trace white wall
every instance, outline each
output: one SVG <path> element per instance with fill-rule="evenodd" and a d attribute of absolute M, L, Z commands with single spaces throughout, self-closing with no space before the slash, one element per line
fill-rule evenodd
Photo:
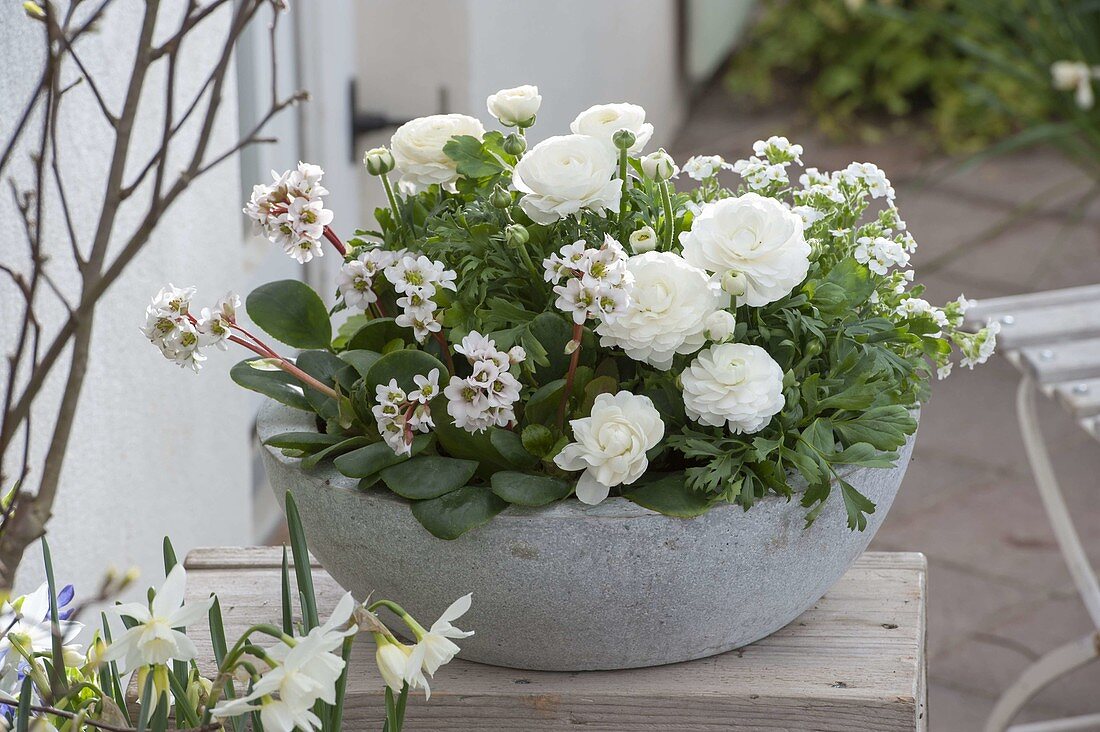
<path fill-rule="evenodd" d="M 160 539 L 169 533 L 181 555 L 196 545 L 250 543 L 248 430 L 250 421 L 244 395 L 226 375 L 237 354 L 214 354 L 198 376 L 166 362 L 138 331 L 147 301 L 166 282 L 198 285 L 200 301 L 212 300 L 242 283 L 240 185 L 237 166 L 231 159 L 194 186 L 164 219 L 144 251 L 108 293 L 97 310 L 91 361 L 49 533 L 59 582 L 75 582 L 78 591 L 92 592 L 105 566 L 137 564 L 151 584 L 160 576 Z M 88 235 L 109 156 L 111 131 L 99 118 L 86 88 L 78 87 L 66 98 L 61 144 L 70 195 L 86 197 L 78 206 L 78 228 Z M 5 138 L 37 74 L 39 26 L 24 17 L 19 3 L 0 4 L 0 134 Z M 125 0 L 112 7 L 98 34 L 83 46 L 82 61 L 101 75 L 104 95 L 116 106 L 121 98 L 143 6 L 141 0 Z M 180 95 L 194 90 L 204 76 L 208 61 L 220 46 L 225 27 L 216 22 L 188 40 L 186 60 L 180 65 Z M 134 169 L 147 156 L 156 137 L 154 124 L 164 95 L 159 81 L 152 79 L 133 147 Z M 7 222 L 0 250 L 4 263 L 21 262 L 26 252 L 6 185 L 0 200 L 0 220 Z M 19 299 L 9 282 L 0 282 L 0 346 L 6 354 L 14 338 Z M 33 433 L 37 455 L 41 455 L 61 386 L 60 379 L 50 379 Z M 236 139 L 235 104 L 226 101 L 224 123 L 215 131 L 211 149 L 222 150 Z M 51 250 L 64 262 L 67 248 L 56 209 L 51 209 L 45 223 Z M 42 577 L 37 550 L 24 561 L 21 584 L 24 589 Z M 127 232 L 137 223 L 138 206 L 123 209 L 117 230 Z M 54 274 L 64 288 L 76 288 L 76 272 L 59 267 Z M 175 20 L 183 2 L 167 2 L 161 19 Z M 235 84 L 228 85 L 224 99 L 235 100 Z M 14 168 L 26 180 L 27 164 Z"/>

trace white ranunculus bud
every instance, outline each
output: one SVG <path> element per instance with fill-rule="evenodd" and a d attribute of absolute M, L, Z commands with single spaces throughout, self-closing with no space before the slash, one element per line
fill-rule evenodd
<path fill-rule="evenodd" d="M 393 170 L 395 166 L 394 158 L 391 152 L 385 147 L 378 147 L 369 150 L 364 153 L 363 163 L 370 175 L 377 176 L 383 175 Z"/>
<path fill-rule="evenodd" d="M 488 111 L 504 125 L 509 126 L 527 127 L 531 126 L 540 107 L 542 99 L 538 92 L 537 86 L 529 85 L 523 85 L 518 87 L 507 89 L 503 89 L 489 96 L 487 100 Z"/>
<path fill-rule="evenodd" d="M 645 121 L 646 111 L 638 105 L 626 103 L 595 105 L 580 113 L 570 125 L 570 130 L 574 133 L 596 137 L 614 149 L 613 137 L 616 132 L 622 129 L 630 130 L 635 136 L 635 142 L 629 149 L 629 153 L 637 155 L 643 150 L 653 133 L 653 126 Z"/>
<path fill-rule="evenodd" d="M 670 369 L 676 354 L 692 354 L 706 343 L 706 320 L 714 312 L 729 307 L 730 298 L 709 280 L 705 272 L 691 265 L 675 253 L 654 251 L 629 257 L 626 270 L 633 278 L 629 305 L 611 322 L 603 321 L 596 327 L 602 345 L 621 348 L 634 360 L 643 361 L 662 370 Z"/>
<path fill-rule="evenodd" d="M 729 270 L 722 276 L 721 285 L 723 290 L 735 298 L 744 295 L 747 290 L 747 279 L 744 274 L 733 270 Z"/>
<path fill-rule="evenodd" d="M 727 310 L 719 310 L 708 316 L 704 324 L 707 338 L 713 342 L 719 343 L 727 341 L 732 337 L 736 323 L 735 316 Z"/>
<path fill-rule="evenodd" d="M 649 178 L 658 182 L 667 180 L 675 176 L 679 173 L 679 169 L 670 155 L 662 148 L 641 158 L 641 165 L 644 175 Z"/>
<path fill-rule="evenodd" d="M 518 203 L 534 222 L 548 224 L 587 208 L 602 216 L 607 209 L 617 210 L 622 193 L 622 181 L 614 177 L 617 165 L 616 155 L 613 149 L 596 138 L 584 135 L 566 135 L 551 137 L 534 146 L 517 164 L 513 173 L 513 186 L 524 195 Z"/>
<path fill-rule="evenodd" d="M 652 227 L 647 225 L 633 232 L 629 238 L 629 242 L 631 249 L 634 254 L 640 254 L 655 250 L 657 243 L 657 237 L 656 233 Z"/>
<path fill-rule="evenodd" d="M 725 343 L 713 346 L 701 352 L 681 375 L 685 409 L 689 418 L 703 425 L 719 427 L 725 424 L 731 432 L 752 434 L 763 429 L 784 406 L 782 391 L 783 372 L 781 368 L 762 347 L 738 343 Z"/>
<path fill-rule="evenodd" d="M 587 504 L 598 504 L 608 496 L 611 487 L 622 484 L 632 484 L 643 475 L 648 466 L 646 452 L 656 446 L 664 436 L 665 426 L 658 411 L 648 397 L 621 391 L 616 394 L 603 393 L 596 397 L 589 417 L 570 421 L 574 441 L 566 446 L 554 459 L 555 465 L 567 471 L 585 470 L 576 487 L 577 498 Z"/>
<path fill-rule="evenodd" d="M 705 204 L 694 218 L 690 230 L 680 235 L 684 258 L 693 265 L 713 273 L 726 273 L 732 269 L 745 276 L 745 294 L 738 297 L 737 304 L 758 307 L 776 301 L 789 293 L 807 277 L 811 249 L 804 236 L 802 219 L 779 201 L 752 193 Z"/>
<path fill-rule="evenodd" d="M 443 152 L 444 145 L 454 137 L 466 135 L 481 139 L 485 131 L 480 121 L 472 117 L 459 114 L 445 114 L 417 118 L 406 123 L 397 129 L 392 137 L 390 146 L 396 167 L 402 175 L 401 182 L 403 186 L 414 191 L 424 190 L 432 184 L 451 185 L 459 178 L 455 162 Z"/>

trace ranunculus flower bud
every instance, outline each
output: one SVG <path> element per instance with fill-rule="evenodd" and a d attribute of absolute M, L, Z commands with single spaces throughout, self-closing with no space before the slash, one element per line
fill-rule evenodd
<path fill-rule="evenodd" d="M 505 229 L 506 240 L 510 245 L 518 247 L 526 244 L 530 237 L 528 230 L 523 225 L 517 224 L 510 224 Z"/>
<path fill-rule="evenodd" d="M 504 151 L 510 155 L 517 157 L 523 154 L 527 147 L 526 141 L 524 137 L 516 133 L 510 133 L 504 140 L 502 146 Z"/>
<path fill-rule="evenodd" d="M 651 226 L 645 226 L 631 233 L 629 239 L 629 243 L 633 254 L 640 254 L 655 250 L 657 243 L 657 234 Z"/>
<path fill-rule="evenodd" d="M 524 128 L 533 125 L 537 113 L 540 107 L 542 98 L 538 93 L 538 86 L 525 85 L 501 90 L 487 98 L 487 110 L 504 125 Z"/>
<path fill-rule="evenodd" d="M 711 313 L 704 322 L 707 338 L 711 341 L 718 343 L 724 342 L 728 340 L 732 337 L 736 322 L 734 315 L 727 310 L 721 310 Z"/>
<path fill-rule="evenodd" d="M 636 135 L 628 129 L 621 129 L 612 134 L 612 140 L 616 148 L 620 150 L 629 150 L 635 143 L 637 139 Z"/>
<path fill-rule="evenodd" d="M 490 202 L 495 208 L 502 209 L 509 207 L 512 202 L 512 195 L 503 187 L 498 185 L 493 191 L 490 197 Z"/>
<path fill-rule="evenodd" d="M 676 175 L 680 170 L 670 155 L 662 148 L 641 158 L 641 165 L 644 175 L 649 178 L 659 182 L 667 180 Z"/>
<path fill-rule="evenodd" d="M 733 270 L 729 270 L 723 275 L 721 283 L 722 289 L 732 296 L 737 297 L 744 295 L 747 290 L 747 279 L 744 274 Z"/>
<path fill-rule="evenodd" d="M 376 176 L 381 176 L 393 170 L 395 166 L 394 158 L 391 152 L 385 147 L 379 147 L 366 151 L 364 154 L 363 162 L 369 174 Z"/>

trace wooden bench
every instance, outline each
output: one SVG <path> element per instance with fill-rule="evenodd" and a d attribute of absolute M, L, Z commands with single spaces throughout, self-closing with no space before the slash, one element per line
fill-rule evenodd
<path fill-rule="evenodd" d="M 925 634 L 926 560 L 917 553 L 866 553 L 817 605 L 783 630 L 743 649 L 703 660 L 661 667 L 613 672 L 552 673 L 505 669 L 456 660 L 436 673 L 430 702 L 418 697 L 409 701 L 407 730 L 524 731 L 575 729 L 634 732 L 641 729 L 694 730 L 882 730 L 925 730 Z M 187 558 L 189 600 L 218 594 L 230 643 L 253 622 L 277 622 L 280 615 L 280 548 L 216 548 L 194 550 Z M 366 635 L 358 639 L 352 653 L 344 729 L 357 731 L 382 728 L 384 701 L 371 639 Z M 343 590 L 318 566 L 313 574 L 322 618 L 335 604 Z M 214 669 L 209 640 L 196 633 L 200 671 L 210 676 Z"/>
<path fill-rule="evenodd" d="M 1011 720 L 1034 695 L 1060 677 L 1100 658 L 1100 586 L 1073 524 L 1071 514 L 1064 501 L 1036 415 L 1035 394 L 1042 393 L 1059 403 L 1085 431 L 1100 440 L 1100 284 L 980 301 L 966 313 L 965 325 L 975 330 L 993 321 L 1001 325 L 997 349 L 1022 372 L 1017 395 L 1017 411 L 1025 447 L 1041 498 L 1067 566 L 1095 627 L 1089 634 L 1065 644 L 1039 659 L 1003 694 L 987 721 L 986 732 L 1014 729 L 1041 732 L 1060 730 L 1094 729 L 1100 726 L 1100 713 L 1009 727 Z"/>

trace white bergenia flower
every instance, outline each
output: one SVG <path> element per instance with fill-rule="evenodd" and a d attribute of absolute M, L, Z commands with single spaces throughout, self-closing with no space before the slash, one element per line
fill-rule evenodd
<path fill-rule="evenodd" d="M 457 427 L 472 433 L 481 431 L 492 426 L 506 426 L 516 420 L 513 406 L 520 396 L 520 382 L 509 370 L 510 366 L 522 362 L 526 356 L 522 349 L 513 349 L 507 353 L 498 350 L 494 341 L 473 330 L 455 348 L 456 352 L 465 356 L 472 367 L 471 376 L 464 378 L 453 375 L 443 392 L 448 401 L 448 412 Z"/>
<path fill-rule="evenodd" d="M 648 397 L 621 391 L 614 395 L 603 393 L 596 397 L 589 417 L 570 421 L 574 442 L 567 445 L 554 459 L 555 464 L 562 469 L 571 471 L 584 470 L 576 488 L 577 499 L 589 505 L 598 504 L 608 496 L 610 488 L 622 484 L 632 484 L 643 475 L 648 466 L 646 451 L 656 446 L 664 436 L 665 426 L 658 411 Z"/>
<path fill-rule="evenodd" d="M 601 320 L 596 329 L 601 345 L 621 348 L 634 360 L 643 361 L 659 369 L 668 370 L 677 354 L 690 354 L 702 347 L 706 341 L 707 319 L 715 312 L 729 307 L 730 298 L 700 269 L 691 265 L 678 255 L 670 252 L 649 252 L 629 257 L 626 268 L 633 281 L 630 291 L 630 300 L 625 309 L 613 320 Z"/>
<path fill-rule="evenodd" d="M 485 131 L 480 121 L 470 116 L 459 114 L 441 114 L 414 119 L 400 126 L 391 138 L 390 148 L 398 171 L 402 174 L 401 185 L 415 193 L 421 191 L 434 184 L 450 187 L 460 178 L 456 169 L 457 163 L 442 152 L 446 143 L 456 136 L 471 136 L 481 140 Z"/>
<path fill-rule="evenodd" d="M 732 433 L 755 433 L 764 428 L 784 405 L 782 390 L 783 371 L 764 349 L 757 346 L 737 343 L 726 343 L 712 346 L 701 352 L 681 375 L 686 413 L 693 420 L 704 425 L 718 427 L 725 424 Z"/>
<path fill-rule="evenodd" d="M 462 639 L 474 635 L 474 631 L 464 631 L 451 624 L 470 609 L 472 595 L 467 594 L 454 602 L 445 610 L 437 621 L 426 631 L 414 621 L 410 624 L 418 641 L 412 650 L 404 680 L 412 683 L 418 669 L 431 676 L 443 665 L 450 662 L 461 649 L 450 639 Z"/>
<path fill-rule="evenodd" d="M 342 297 L 348 308 L 364 310 L 379 299 L 373 289 L 374 281 L 380 272 L 393 265 L 404 256 L 404 252 L 394 252 L 376 248 L 360 251 L 353 260 L 345 262 L 337 276 L 337 284 Z"/>
<path fill-rule="evenodd" d="M 142 329 L 143 334 L 159 349 L 164 357 L 183 367 L 189 367 L 197 373 L 206 359 L 200 350 L 204 338 L 188 315 L 175 315 L 149 307 L 146 313 L 146 322 Z"/>
<path fill-rule="evenodd" d="M 891 267 L 897 266 L 903 267 L 909 264 L 910 256 L 902 245 L 891 239 L 882 236 L 872 237 L 865 236 L 858 239 L 853 254 L 857 262 L 867 265 L 870 270 L 878 275 L 885 276 Z"/>
<path fill-rule="evenodd" d="M 226 341 L 231 334 L 231 327 L 235 322 L 236 311 L 240 307 L 241 303 L 240 297 L 231 292 L 216 303 L 215 308 L 203 308 L 200 312 L 200 317 L 195 325 L 201 336 L 202 345 L 213 345 L 222 350 L 227 350 Z"/>
<path fill-rule="evenodd" d="M 213 597 L 191 604 L 184 604 L 186 573 L 183 565 L 177 564 L 169 573 L 164 583 L 149 603 L 123 603 L 110 609 L 114 614 L 132 619 L 136 624 L 125 631 L 110 644 L 102 656 L 104 661 L 122 661 L 120 670 L 125 671 L 148 665 L 162 665 L 171 660 L 188 661 L 197 657 L 197 650 L 193 642 L 183 633 L 177 630 L 204 619 L 213 602 Z"/>
<path fill-rule="evenodd" d="M 522 209 L 535 223 L 548 224 L 588 208 L 602 217 L 607 209 L 618 210 L 624 183 L 615 177 L 617 169 L 617 157 L 614 150 L 595 137 L 577 134 L 551 137 L 535 145 L 517 164 L 513 172 L 513 184 L 523 195 L 519 202 Z"/>
<path fill-rule="evenodd" d="M 570 131 L 577 135 L 587 135 L 598 139 L 617 156 L 617 152 L 612 139 L 615 133 L 625 128 L 636 136 L 635 143 L 627 151 L 633 155 L 638 155 L 644 148 L 654 132 L 652 124 L 645 122 L 646 113 L 643 107 L 628 103 L 613 103 L 592 106 L 579 114 L 570 125 Z"/>
<path fill-rule="evenodd" d="M 527 127 L 532 123 L 540 107 L 542 99 L 538 92 L 537 86 L 529 85 L 523 85 L 518 87 L 501 90 L 487 97 L 487 110 L 504 125 L 512 127 L 516 126 Z"/>
<path fill-rule="evenodd" d="M 689 177 L 697 181 L 703 181 L 715 176 L 723 169 L 732 170 L 734 166 L 726 162 L 721 156 L 715 155 L 708 156 L 694 156 L 688 159 L 682 169 Z"/>
<path fill-rule="evenodd" d="M 329 193 L 320 183 L 324 171 L 319 166 L 300 162 L 297 169 L 279 174 L 272 171 L 273 183 L 269 185 L 255 185 L 250 200 L 243 210 L 254 222 L 257 228 L 272 242 L 280 246 L 291 256 L 301 263 L 309 262 L 314 256 L 324 256 L 321 242 L 325 227 L 332 221 L 333 213 L 324 208 L 322 197 Z"/>
<path fill-rule="evenodd" d="M 563 278 L 567 278 L 564 284 L 556 284 L 553 290 L 558 296 L 554 306 L 572 316 L 573 323 L 580 325 L 590 318 L 606 321 L 613 320 L 628 308 L 633 279 L 627 268 L 627 253 L 620 243 L 607 234 L 601 248 L 589 248 L 583 239 L 564 246 L 557 253 L 543 261 L 547 281 L 558 283 Z"/>
<path fill-rule="evenodd" d="M 396 301 L 404 311 L 395 318 L 397 326 L 413 328 L 415 340 L 423 344 L 431 334 L 440 332 L 443 326 L 434 315 L 437 305 L 432 299 L 440 288 L 455 291 L 457 274 L 452 270 L 447 270 L 443 264 L 421 255 L 402 254 L 383 270 L 385 277 L 393 284 L 395 291 L 403 296 Z"/>
<path fill-rule="evenodd" d="M 1090 67 L 1087 63 L 1080 61 L 1059 60 L 1052 63 L 1050 69 L 1053 88 L 1063 91 L 1075 91 L 1075 102 L 1079 108 L 1086 110 L 1090 109 L 1094 106 L 1095 100 L 1092 84 L 1092 80 L 1100 77 L 1100 67 Z"/>
<path fill-rule="evenodd" d="M 162 288 L 153 299 L 149 308 L 170 317 L 184 316 L 188 314 L 191 301 L 196 293 L 196 288 L 192 286 L 178 289 L 169 282 L 166 287 Z"/>
<path fill-rule="evenodd" d="M 731 270 L 746 277 L 745 294 L 738 297 L 737 304 L 758 307 L 773 302 L 785 296 L 804 280 L 808 272 L 811 249 L 804 236 L 802 220 L 779 201 L 752 193 L 724 199 L 706 204 L 694 219 L 690 230 L 679 234 L 685 260 L 695 266 L 720 276 Z"/>
<path fill-rule="evenodd" d="M 439 369 L 432 369 L 426 376 L 419 374 L 412 376 L 417 388 L 407 394 L 393 378 L 388 384 L 381 384 L 376 387 L 376 405 L 371 408 L 378 430 L 384 441 L 399 455 L 411 455 L 413 432 L 427 432 L 435 426 L 430 409 L 430 402 L 439 392 Z"/>

